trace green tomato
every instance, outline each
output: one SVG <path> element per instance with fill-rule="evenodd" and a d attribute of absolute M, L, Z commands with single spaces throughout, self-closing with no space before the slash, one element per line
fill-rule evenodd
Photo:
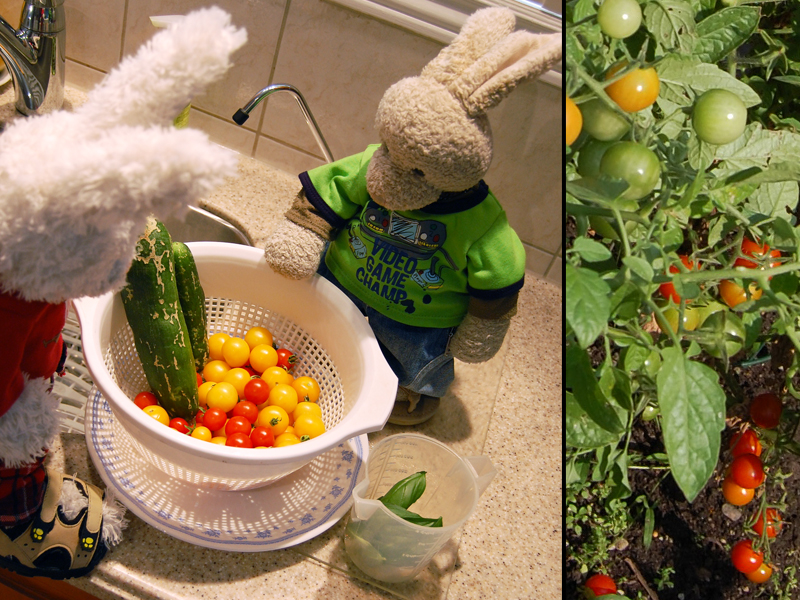
<path fill-rule="evenodd" d="M 622 39 L 629 37 L 639 29 L 642 21 L 642 12 L 637 0 L 604 0 L 597 12 L 598 23 L 602 31 L 611 38 Z"/>
<path fill-rule="evenodd" d="M 723 89 L 712 89 L 705 92 L 696 100 L 692 115 L 692 125 L 699 139 L 705 142 L 718 145 L 730 143 L 740 137 L 744 130 L 747 122 L 747 110 L 740 98 L 730 91 Z"/>
<path fill-rule="evenodd" d="M 577 160 L 577 171 L 582 177 L 589 178 L 596 178 L 600 173 L 600 162 L 606 150 L 615 143 L 611 141 L 600 141 L 596 139 L 592 139 L 587 141 L 581 148 Z"/>
<path fill-rule="evenodd" d="M 683 325 L 683 329 L 686 331 L 693 331 L 698 327 L 700 320 L 700 313 L 697 309 L 691 308 L 684 308 Z M 670 306 L 662 311 L 664 318 L 674 332 L 678 333 L 679 309 Z M 660 321 L 659 324 L 664 329 L 663 325 Z"/>
<path fill-rule="evenodd" d="M 580 108 L 583 119 L 583 128 L 589 135 L 597 140 L 604 141 L 616 141 L 623 137 L 630 129 L 630 125 L 627 120 L 598 98 L 594 98 L 582 104 Z"/>
<path fill-rule="evenodd" d="M 641 414 L 642 420 L 648 422 L 653 420 L 657 417 L 659 413 L 659 408 L 653 405 L 649 404 L 646 405 Z"/>
<path fill-rule="evenodd" d="M 701 331 L 717 334 L 712 342 L 703 344 L 705 352 L 716 358 L 723 358 L 723 349 L 725 357 L 731 357 L 738 353 L 743 347 L 746 337 L 745 329 L 741 320 L 738 316 L 727 310 L 711 313 L 702 324 Z"/>
<path fill-rule="evenodd" d="M 656 154 L 644 146 L 631 141 L 619 141 L 606 150 L 601 159 L 599 169 L 601 174 L 626 181 L 629 186 L 620 197 L 629 200 L 638 200 L 649 194 L 659 182 L 661 166 Z"/>

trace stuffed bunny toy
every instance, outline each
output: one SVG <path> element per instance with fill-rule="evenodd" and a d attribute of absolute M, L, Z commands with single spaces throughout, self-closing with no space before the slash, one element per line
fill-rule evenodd
<path fill-rule="evenodd" d="M 389 88 L 380 102 L 375 121 L 382 144 L 370 146 L 365 152 L 300 174 L 302 189 L 264 248 L 267 261 L 274 270 L 293 279 L 307 278 L 318 272 L 338 285 L 365 313 L 386 358 L 398 377 L 399 387 L 390 423 L 417 424 L 431 417 L 455 376 L 453 358 L 470 363 L 487 361 L 499 350 L 509 326 L 524 279 L 525 253 L 502 208 L 482 179 L 491 164 L 493 143 L 486 111 L 508 96 L 519 83 L 535 78 L 561 59 L 561 36 L 514 32 L 516 18 L 508 8 L 483 8 L 468 18 L 457 37 L 424 68 L 420 76 L 403 79 Z"/>
<path fill-rule="evenodd" d="M 230 68 L 230 55 L 246 42 L 246 32 L 232 27 L 229 15 L 216 8 L 194 12 L 173 28 L 159 33 L 135 55 L 127 58 L 88 94 L 87 101 L 72 112 L 60 111 L 37 117 L 15 119 L 0 136 L 0 330 L 3 341 L 0 358 L 0 566 L 28 576 L 43 576 L 58 579 L 80 576 L 90 572 L 111 546 L 119 542 L 125 522 L 123 507 L 109 494 L 79 479 L 58 473 L 43 462 L 59 431 L 58 399 L 50 394 L 54 374 L 63 368 L 65 350 L 61 336 L 70 298 L 98 295 L 122 287 L 135 251 L 135 243 L 151 213 L 163 218 L 181 214 L 237 170 L 235 155 L 211 143 L 202 132 L 171 128 L 171 120 L 198 94 Z"/>

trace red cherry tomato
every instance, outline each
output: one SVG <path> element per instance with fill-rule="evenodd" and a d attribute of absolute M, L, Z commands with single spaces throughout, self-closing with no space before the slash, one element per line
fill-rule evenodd
<path fill-rule="evenodd" d="M 199 426 L 203 425 L 203 421 L 205 409 L 201 409 L 196 413 L 195 420 L 195 426 Z"/>
<path fill-rule="evenodd" d="M 227 414 L 219 408 L 209 408 L 205 413 L 203 417 L 203 425 L 213 432 L 217 431 L 225 425 L 227 418 Z"/>
<path fill-rule="evenodd" d="M 781 254 L 779 250 L 774 250 L 770 251 L 770 247 L 766 244 L 760 245 L 758 243 L 744 237 L 741 246 L 741 252 L 746 256 L 753 257 L 757 262 L 752 261 L 742 257 L 735 259 L 734 266 L 742 266 L 748 268 L 758 268 L 767 256 L 774 258 L 780 258 Z M 781 261 L 770 261 L 768 266 L 774 267 L 779 265 Z"/>
<path fill-rule="evenodd" d="M 169 422 L 169 427 L 176 430 L 180 433 L 185 434 L 189 433 L 189 426 L 188 422 L 184 419 L 179 417 L 174 417 Z"/>
<path fill-rule="evenodd" d="M 765 513 L 766 515 L 766 533 L 768 538 L 775 538 L 782 528 L 782 520 L 778 511 L 773 508 L 767 508 L 765 511 L 760 513 L 757 520 L 753 526 L 753 530 L 760 536 L 763 536 L 765 525 Z"/>
<path fill-rule="evenodd" d="M 600 574 L 595 574 L 588 579 L 585 584 L 586 588 L 592 591 L 596 597 L 608 594 L 615 594 L 617 590 L 616 584 L 612 578 L 606 575 Z"/>
<path fill-rule="evenodd" d="M 297 356 L 289 350 L 284 348 L 278 348 L 277 351 L 278 357 L 278 361 L 277 365 L 284 368 L 288 371 L 292 370 L 297 362 Z"/>
<path fill-rule="evenodd" d="M 270 388 L 267 382 L 260 378 L 252 378 L 245 386 L 244 391 L 245 399 L 258 406 L 265 403 L 269 399 Z"/>
<path fill-rule="evenodd" d="M 146 391 L 140 393 L 135 396 L 134 400 L 134 404 L 142 410 L 148 406 L 158 405 L 158 402 L 157 398 L 152 392 Z"/>
<path fill-rule="evenodd" d="M 754 572 L 760 567 L 763 562 L 763 552 L 753 550 L 751 540 L 741 540 L 733 546 L 731 553 L 731 557 L 734 567 L 741 572 L 746 574 Z"/>
<path fill-rule="evenodd" d="M 253 446 L 249 436 L 246 434 L 241 432 L 237 432 L 228 436 L 225 443 L 226 446 L 242 448 L 252 448 Z"/>
<path fill-rule="evenodd" d="M 244 433 L 249 437 L 252 427 L 251 422 L 246 418 L 242 416 L 234 416 L 227 420 L 225 427 L 225 434 L 229 437 L 235 433 Z"/>
<path fill-rule="evenodd" d="M 251 424 L 255 423 L 258 416 L 258 409 L 255 403 L 247 400 L 242 400 L 235 406 L 232 412 L 234 417 L 239 416 L 243 417 L 248 420 Z"/>
<path fill-rule="evenodd" d="M 772 429 L 778 426 L 782 411 L 782 401 L 775 393 L 763 393 L 753 398 L 750 408 L 750 414 L 751 418 L 756 425 L 765 429 Z"/>
<path fill-rule="evenodd" d="M 200 373 L 197 373 L 197 386 L 199 387 L 204 382 Z"/>
<path fill-rule="evenodd" d="M 764 482 L 765 476 L 760 458 L 752 454 L 744 454 L 737 457 L 732 461 L 730 475 L 735 482 L 742 487 L 749 489 L 753 489 L 758 487 Z"/>
<path fill-rule="evenodd" d="M 251 431 L 250 437 L 253 447 L 257 447 L 262 446 L 269 447 L 273 446 L 275 441 L 274 434 L 271 427 L 257 426 Z"/>
<path fill-rule="evenodd" d="M 680 295 L 676 292 L 673 282 L 665 282 L 659 286 L 659 291 L 666 300 L 672 299 L 676 304 L 680 303 L 681 299 Z M 694 262 L 689 260 L 687 256 L 683 255 L 678 256 L 686 269 L 691 270 L 695 268 Z M 670 273 L 678 273 L 682 270 L 676 265 L 670 265 L 669 270 Z"/>
<path fill-rule="evenodd" d="M 753 454 L 760 457 L 762 451 L 762 447 L 757 435 L 752 429 L 748 429 L 735 435 L 730 442 L 730 447 L 734 458 L 744 454 Z"/>
<path fill-rule="evenodd" d="M 743 506 L 749 503 L 753 499 L 755 491 L 752 489 L 744 488 L 740 486 L 728 475 L 723 481 L 722 486 L 722 492 L 726 501 L 732 505 L 737 506 Z"/>

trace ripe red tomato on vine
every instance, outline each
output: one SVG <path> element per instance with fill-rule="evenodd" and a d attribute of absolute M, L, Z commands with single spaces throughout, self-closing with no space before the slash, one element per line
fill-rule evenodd
<path fill-rule="evenodd" d="M 741 253 L 752 258 L 759 262 L 755 262 L 742 257 L 737 258 L 734 262 L 734 266 L 739 266 L 753 269 L 760 267 L 760 263 L 768 256 L 772 258 L 780 258 L 782 253 L 778 250 L 771 250 L 768 244 L 760 244 L 747 238 L 743 238 L 741 246 Z M 781 261 L 769 261 L 769 266 L 774 267 L 779 265 Z"/>
<path fill-rule="evenodd" d="M 662 296 L 663 297 L 668 300 L 670 299 L 677 304 L 679 304 L 681 300 L 681 296 L 676 291 L 673 283 L 671 281 L 663 283 L 659 286 L 659 291 Z M 699 267 L 699 264 L 696 268 L 694 261 L 689 260 L 688 256 L 684 255 L 678 257 L 687 270 L 692 270 Z M 682 271 L 678 266 L 673 264 L 668 269 L 670 273 L 678 273 Z"/>
<path fill-rule="evenodd" d="M 602 574 L 595 574 L 586 580 L 585 587 L 593 592 L 596 597 L 608 594 L 616 594 L 617 590 L 616 584 L 610 576 Z"/>
<path fill-rule="evenodd" d="M 736 506 L 744 506 L 754 499 L 755 490 L 746 488 L 739 485 L 728 475 L 723 481 L 722 486 L 722 492 L 725 499 L 729 504 Z"/>
<path fill-rule="evenodd" d="M 762 447 L 757 434 L 751 429 L 746 430 L 737 434 L 731 439 L 730 444 L 731 451 L 734 458 L 744 454 L 753 454 L 760 457 L 762 451 Z"/>
<path fill-rule="evenodd" d="M 758 487 L 765 481 L 765 475 L 761 459 L 753 454 L 744 454 L 735 458 L 732 462 L 730 468 L 730 475 L 735 482 L 742 487 L 749 489 L 753 489 Z"/>
<path fill-rule="evenodd" d="M 750 414 L 751 418 L 755 424 L 764 429 L 772 429 L 778 426 L 781 416 L 783 407 L 781 399 L 775 393 L 762 393 L 753 398 L 750 407 Z"/>
<path fill-rule="evenodd" d="M 773 508 L 768 508 L 764 511 L 760 512 L 759 516 L 752 528 L 759 536 L 763 536 L 765 529 L 765 520 L 766 522 L 766 534 L 769 539 L 775 538 L 782 528 L 782 520 L 779 512 Z"/>
<path fill-rule="evenodd" d="M 731 557 L 734 567 L 741 572 L 745 574 L 751 573 L 759 569 L 763 562 L 763 552 L 759 551 L 753 549 L 751 540 L 741 540 L 732 546 Z"/>

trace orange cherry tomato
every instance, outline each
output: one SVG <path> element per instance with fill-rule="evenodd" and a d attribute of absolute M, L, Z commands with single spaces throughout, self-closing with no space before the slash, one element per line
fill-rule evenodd
<path fill-rule="evenodd" d="M 748 300 L 747 294 L 742 286 L 738 285 L 734 280 L 723 280 L 719 282 L 718 290 L 721 298 L 731 309 Z M 762 296 L 763 291 L 759 288 L 755 282 L 751 282 L 748 287 L 750 299 L 757 300 Z"/>
<path fill-rule="evenodd" d="M 772 575 L 773 571 L 772 567 L 766 563 L 762 563 L 759 568 L 754 571 L 749 573 L 744 573 L 748 580 L 755 583 L 764 583 L 768 581 Z"/>
<path fill-rule="evenodd" d="M 749 503 L 753 498 L 755 493 L 755 489 L 750 489 L 739 486 L 729 475 L 723 480 L 722 487 L 722 492 L 725 499 L 728 503 L 737 506 L 743 506 Z"/>
<path fill-rule="evenodd" d="M 583 123 L 582 115 L 580 110 L 573 100 L 569 96 L 565 97 L 566 105 L 566 145 L 572 145 L 578 137 L 581 131 Z"/>
<path fill-rule="evenodd" d="M 660 88 L 660 80 L 654 68 L 636 68 L 612 83 L 606 86 L 605 91 L 623 110 L 630 113 L 642 110 L 652 105 L 657 99 Z M 622 62 L 610 68 L 606 76 L 607 80 L 612 78 L 627 66 L 627 62 Z"/>

